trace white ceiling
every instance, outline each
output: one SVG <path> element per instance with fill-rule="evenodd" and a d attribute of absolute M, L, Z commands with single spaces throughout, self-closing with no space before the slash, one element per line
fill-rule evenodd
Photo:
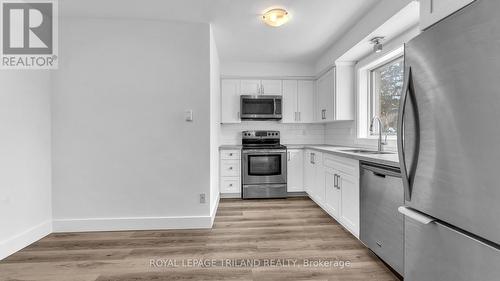
<path fill-rule="evenodd" d="M 60 0 L 60 14 L 64 17 L 81 17 L 100 18 L 168 20 L 199 22 L 211 22 L 220 57 L 222 61 L 276 62 L 289 62 L 306 63 L 313 62 L 351 26 L 380 0 L 223 0 L 68 0 Z M 276 28 L 268 27 L 261 22 L 259 15 L 269 7 L 282 7 L 288 10 L 292 16 L 289 24 Z"/>

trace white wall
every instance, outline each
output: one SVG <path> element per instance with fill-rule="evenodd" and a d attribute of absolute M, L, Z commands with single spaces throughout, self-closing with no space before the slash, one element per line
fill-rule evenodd
<path fill-rule="evenodd" d="M 210 227 L 210 121 L 210 33 L 208 24 L 132 20 L 63 19 L 60 25 L 60 59 L 59 69 L 54 76 L 53 121 L 53 189 L 54 231 L 60 231 Z M 193 109 L 194 122 L 184 121 L 186 109 Z M 205 205 L 199 202 L 200 192 L 208 196 Z"/>
<path fill-rule="evenodd" d="M 221 64 L 221 75 L 224 77 L 242 76 L 253 77 L 312 77 L 316 74 L 313 64 L 287 63 L 265 63 L 243 62 L 223 62 Z"/>
<path fill-rule="evenodd" d="M 218 204 L 219 196 L 219 148 L 221 129 L 220 121 L 221 117 L 220 111 L 221 107 L 220 71 L 220 66 L 219 57 L 215 40 L 213 33 L 212 26 L 210 26 L 210 159 L 211 157 L 210 166 L 210 213 L 212 218 L 215 218 L 216 209 Z"/>
<path fill-rule="evenodd" d="M 0 174 L 0 259 L 10 255 L 51 232 L 51 173 L 50 100 L 50 72 L 42 70 L 5 70 L 0 72 Z"/>
<path fill-rule="evenodd" d="M 241 132 L 245 130 L 276 130 L 280 131 L 281 143 L 284 144 L 324 144 L 325 140 L 325 128 L 323 124 L 282 124 L 277 122 L 267 121 L 247 121 L 240 124 L 223 124 L 222 127 L 221 144 L 228 145 L 241 145 Z"/>

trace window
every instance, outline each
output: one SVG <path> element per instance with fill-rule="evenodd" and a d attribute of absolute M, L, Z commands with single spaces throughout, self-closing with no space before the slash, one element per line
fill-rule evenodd
<path fill-rule="evenodd" d="M 370 121 L 373 116 L 377 116 L 381 119 L 384 129 L 383 133 L 385 133 L 390 136 L 395 136 L 397 133 L 397 122 L 398 118 L 399 102 L 403 85 L 404 73 L 404 58 L 401 56 L 384 64 L 370 70 L 369 76 L 370 82 L 369 96 L 370 102 Z M 372 135 L 378 135 L 378 125 L 374 125 L 374 131 L 369 133 Z"/>

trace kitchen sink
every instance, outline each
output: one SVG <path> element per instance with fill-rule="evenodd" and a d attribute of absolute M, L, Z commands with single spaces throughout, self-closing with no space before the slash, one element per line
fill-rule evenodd
<path fill-rule="evenodd" d="M 353 153 L 366 154 L 394 154 L 394 152 L 380 151 L 367 150 L 359 149 L 348 149 L 344 150 L 341 150 L 341 151 Z"/>

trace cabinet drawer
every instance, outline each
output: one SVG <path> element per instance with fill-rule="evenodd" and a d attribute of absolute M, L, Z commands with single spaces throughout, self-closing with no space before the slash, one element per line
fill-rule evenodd
<path fill-rule="evenodd" d="M 241 186 L 239 178 L 221 178 L 220 191 L 222 193 L 240 193 L 241 191 Z"/>
<path fill-rule="evenodd" d="M 239 150 L 222 150 L 220 151 L 221 159 L 232 160 L 237 160 L 241 159 L 241 151 Z"/>
<path fill-rule="evenodd" d="M 326 167 L 330 168 L 335 169 L 348 175 L 355 176 L 357 177 L 356 170 L 357 172 L 357 167 L 360 163 L 356 160 L 336 156 L 328 154 L 324 154 L 323 159 L 323 165 Z"/>
<path fill-rule="evenodd" d="M 238 160 L 222 160 L 221 163 L 221 176 L 224 177 L 239 177 L 240 175 L 240 161 Z"/>

